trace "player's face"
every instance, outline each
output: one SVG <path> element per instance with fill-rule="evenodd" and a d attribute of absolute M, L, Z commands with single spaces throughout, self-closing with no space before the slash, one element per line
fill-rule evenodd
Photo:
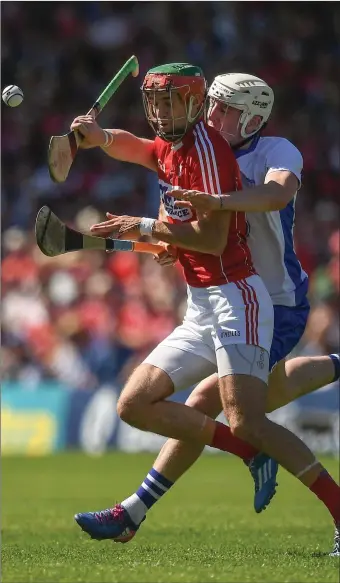
<path fill-rule="evenodd" d="M 184 102 L 180 95 L 176 91 L 164 92 L 156 91 L 153 98 L 150 103 L 151 113 L 157 122 L 159 129 L 165 133 L 182 129 L 185 125 L 187 118 L 186 107 Z"/>
<path fill-rule="evenodd" d="M 235 145 L 243 140 L 240 131 L 240 123 L 239 123 L 241 112 L 240 110 L 230 106 L 218 100 L 210 99 L 208 111 L 208 124 L 213 127 L 222 134 L 225 139 L 232 145 Z"/>

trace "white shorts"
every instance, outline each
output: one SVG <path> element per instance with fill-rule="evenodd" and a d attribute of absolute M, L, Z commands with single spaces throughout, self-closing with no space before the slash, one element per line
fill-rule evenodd
<path fill-rule="evenodd" d="M 158 345 L 144 361 L 164 370 L 173 381 L 175 391 L 190 387 L 217 370 L 220 377 L 230 373 L 223 370 L 225 359 L 220 359 L 216 356 L 219 350 L 228 351 L 228 346 L 233 346 L 238 344 L 259 346 L 269 354 L 273 337 L 274 314 L 272 302 L 264 283 L 258 275 L 254 275 L 235 283 L 230 283 L 220 286 L 212 286 L 208 288 L 198 288 L 188 287 L 188 301 L 186 314 L 183 323 Z"/>

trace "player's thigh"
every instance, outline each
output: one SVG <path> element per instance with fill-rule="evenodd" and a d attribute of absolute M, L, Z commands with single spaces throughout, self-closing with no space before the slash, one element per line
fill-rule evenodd
<path fill-rule="evenodd" d="M 269 353 L 259 346 L 246 344 L 236 344 L 221 347 L 216 351 L 221 399 L 224 413 L 234 434 L 243 439 L 247 439 L 247 435 L 256 433 L 264 420 L 267 400 L 269 367 Z"/>
<path fill-rule="evenodd" d="M 219 379 L 220 387 L 220 394 L 224 412 L 232 429 L 242 428 L 246 427 L 250 429 L 259 425 L 265 417 L 266 401 L 267 397 L 268 387 L 264 381 L 259 378 L 249 375 L 236 373 L 228 375 Z"/>
<path fill-rule="evenodd" d="M 222 405 L 220 396 L 218 376 L 217 374 L 213 374 L 199 383 L 192 392 L 186 401 L 186 405 L 194 408 L 214 419 L 219 415 L 222 409 Z"/>
<path fill-rule="evenodd" d="M 206 339 L 203 333 L 200 335 L 198 329 L 194 332 L 186 322 L 179 326 L 146 357 L 144 364 L 151 365 L 162 370 L 172 381 L 173 391 L 177 391 L 189 388 L 205 378 L 216 372 L 216 357 L 213 344 L 210 333 Z"/>
<path fill-rule="evenodd" d="M 272 343 L 270 353 L 270 370 L 273 370 L 279 362 L 285 359 L 299 343 L 304 333 L 306 326 L 310 309 L 308 299 L 304 298 L 299 305 L 290 307 L 289 306 L 277 305 L 274 306 L 274 326 Z"/>
<path fill-rule="evenodd" d="M 275 367 L 270 372 L 268 380 L 268 391 L 266 409 L 266 413 L 271 412 L 277 409 L 282 401 L 283 395 L 286 391 L 287 385 L 287 377 L 285 369 L 285 359 L 284 359 L 276 363 Z"/>
<path fill-rule="evenodd" d="M 212 335 L 216 352 L 231 345 L 250 345 L 259 347 L 269 354 L 272 344 L 274 324 L 274 311 L 272 302 L 267 290 L 259 276 L 255 275 L 245 279 L 216 288 L 211 295 L 211 306 L 213 310 L 213 326 Z"/>
<path fill-rule="evenodd" d="M 168 374 L 161 369 L 150 364 L 141 363 L 132 373 L 126 383 L 120 395 L 118 402 L 118 409 L 121 413 L 127 409 L 136 408 L 141 409 L 146 405 L 165 399 L 172 394 L 174 389 L 172 381 Z"/>
<path fill-rule="evenodd" d="M 307 298 L 303 298 L 300 304 L 296 306 L 290 307 L 278 305 L 274 306 L 274 325 L 273 338 L 270 353 L 270 365 L 269 387 L 267 407 L 267 412 L 275 410 L 285 400 L 289 382 L 287 376 L 285 366 L 286 359 L 302 338 L 307 323 L 310 307 Z"/>
<path fill-rule="evenodd" d="M 268 292 L 259 276 L 252 276 L 233 284 L 229 284 L 218 289 L 213 299 L 214 321 L 214 328 L 213 333 L 223 409 L 231 425 L 237 422 L 247 422 L 263 418 L 265 413 L 269 371 L 269 355 L 273 336 L 274 316 L 273 306 Z"/>
<path fill-rule="evenodd" d="M 241 281 L 223 286 L 217 289 L 212 298 L 213 305 L 214 325 L 212 333 L 216 354 L 218 373 L 219 378 L 237 375 L 243 375 L 257 379 L 263 383 L 268 385 L 269 365 L 269 355 L 273 336 L 274 312 L 270 297 L 261 279 L 257 276 L 252 276 Z"/>

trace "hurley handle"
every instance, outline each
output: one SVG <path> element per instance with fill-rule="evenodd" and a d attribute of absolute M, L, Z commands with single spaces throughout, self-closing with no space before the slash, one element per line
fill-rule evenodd
<path fill-rule="evenodd" d="M 135 77 L 139 74 L 139 65 L 138 60 L 136 56 L 132 56 L 128 60 L 114 77 L 101 94 L 91 108 L 87 115 L 92 115 L 94 120 L 102 110 L 125 79 L 130 73 Z"/>
<path fill-rule="evenodd" d="M 106 241 L 106 251 L 127 251 L 145 253 L 149 253 L 157 255 L 164 251 L 166 249 L 161 245 L 145 242 L 138 242 L 126 240 L 112 239 L 108 238 Z"/>

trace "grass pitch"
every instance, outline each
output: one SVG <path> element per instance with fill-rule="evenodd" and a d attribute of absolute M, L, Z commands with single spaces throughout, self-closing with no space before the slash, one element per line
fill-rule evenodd
<path fill-rule="evenodd" d="M 2 458 L 2 582 L 160 582 L 303 582 L 339 582 L 339 560 L 325 555 L 331 550 L 333 533 L 332 523 L 327 512 L 314 496 L 281 468 L 279 475 L 279 490 L 269 509 L 257 516 L 253 510 L 253 488 L 250 476 L 241 461 L 227 455 L 206 455 L 153 508 L 134 540 L 125 545 L 93 541 L 79 529 L 73 519 L 75 512 L 102 509 L 127 496 L 137 488 L 152 465 L 154 455 L 113 453 L 100 457 L 90 457 L 77 453 L 67 453 L 44 458 Z M 325 459 L 325 466 L 338 480 L 338 460 Z"/>

